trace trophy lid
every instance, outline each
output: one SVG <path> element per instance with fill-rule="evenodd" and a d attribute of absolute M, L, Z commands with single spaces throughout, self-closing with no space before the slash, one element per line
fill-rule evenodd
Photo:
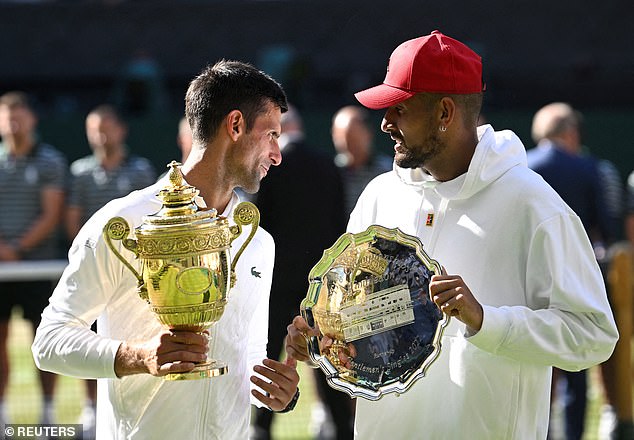
<path fill-rule="evenodd" d="M 218 225 L 218 221 L 226 218 L 217 216 L 217 212 L 215 208 L 208 209 L 200 208 L 193 199 L 199 194 L 199 190 L 185 182 L 180 168 L 182 164 L 176 161 L 168 163 L 169 171 L 169 184 L 159 191 L 156 195 L 163 203 L 162 208 L 154 214 L 143 217 L 143 224 L 135 229 L 138 235 L 174 232 L 182 230 L 202 229 Z"/>

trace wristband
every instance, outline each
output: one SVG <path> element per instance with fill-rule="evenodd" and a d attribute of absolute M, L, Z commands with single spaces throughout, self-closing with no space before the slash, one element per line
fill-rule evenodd
<path fill-rule="evenodd" d="M 295 394 L 287 406 L 283 409 L 279 411 L 275 411 L 273 412 L 280 413 L 286 413 L 292 411 L 295 407 L 298 401 L 300 396 L 300 391 L 298 386 Z"/>

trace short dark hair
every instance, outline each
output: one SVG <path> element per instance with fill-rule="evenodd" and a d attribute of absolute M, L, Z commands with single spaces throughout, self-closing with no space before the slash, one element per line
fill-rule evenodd
<path fill-rule="evenodd" d="M 444 97 L 449 97 L 457 104 L 455 105 L 462 107 L 465 115 L 465 124 L 469 127 L 473 127 L 477 126 L 477 121 L 481 111 L 483 100 L 483 93 L 466 94 L 451 94 L 429 93 L 419 93 L 428 109 L 430 109 Z"/>
<path fill-rule="evenodd" d="M 268 100 L 280 108 L 283 114 L 288 110 L 287 98 L 280 84 L 266 74 L 250 64 L 238 61 L 221 60 L 211 66 L 206 67 L 189 85 L 185 99 L 185 113 L 193 134 L 193 138 L 198 142 L 206 143 L 215 136 L 222 121 L 229 112 L 236 109 L 242 112 L 245 118 L 247 133 L 251 128 L 257 116 L 264 111 L 264 106 Z"/>
<path fill-rule="evenodd" d="M 110 118 L 114 120 L 121 125 L 126 125 L 118 109 L 114 105 L 108 104 L 101 104 L 91 110 L 88 114 L 88 116 L 93 115 L 97 115 L 103 118 Z"/>
<path fill-rule="evenodd" d="M 35 112 L 33 100 L 27 93 L 20 91 L 10 91 L 0 96 L 0 105 L 5 105 L 10 108 L 19 107 L 23 107 L 27 109 L 32 112 Z"/>

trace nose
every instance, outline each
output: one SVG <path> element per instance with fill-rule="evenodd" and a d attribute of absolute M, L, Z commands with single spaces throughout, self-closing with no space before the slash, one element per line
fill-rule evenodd
<path fill-rule="evenodd" d="M 388 108 L 382 120 L 381 126 L 381 130 L 386 133 L 389 132 L 390 128 L 394 128 L 393 123 L 394 117 L 393 119 L 393 114 L 394 112 L 392 107 Z"/>
<path fill-rule="evenodd" d="M 380 127 L 382 131 L 387 133 L 388 132 L 388 128 L 387 130 L 388 123 L 385 117 L 382 120 L 381 127 Z"/>
<path fill-rule="evenodd" d="M 273 166 L 278 166 L 280 165 L 282 161 L 282 157 L 280 147 L 279 149 L 279 144 L 276 139 L 273 147 L 269 157 Z"/>

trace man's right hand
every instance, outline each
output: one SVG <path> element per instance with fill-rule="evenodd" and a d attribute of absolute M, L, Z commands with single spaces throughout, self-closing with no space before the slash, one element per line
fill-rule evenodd
<path fill-rule="evenodd" d="M 315 336 L 319 336 L 320 332 L 318 328 L 311 328 L 307 323 L 304 318 L 300 316 L 296 316 L 291 324 L 287 328 L 287 335 L 285 339 L 285 344 L 287 356 L 291 357 L 299 361 L 310 361 L 307 345 L 307 337 Z"/>
<path fill-rule="evenodd" d="M 185 331 L 170 331 L 166 330 L 149 341 L 138 343 L 124 342 L 120 345 L 115 358 L 115 372 L 118 377 L 142 373 L 146 373 L 156 376 L 164 376 L 171 373 L 181 373 L 191 371 L 198 363 L 207 360 L 208 344 L 208 335 Z"/>

